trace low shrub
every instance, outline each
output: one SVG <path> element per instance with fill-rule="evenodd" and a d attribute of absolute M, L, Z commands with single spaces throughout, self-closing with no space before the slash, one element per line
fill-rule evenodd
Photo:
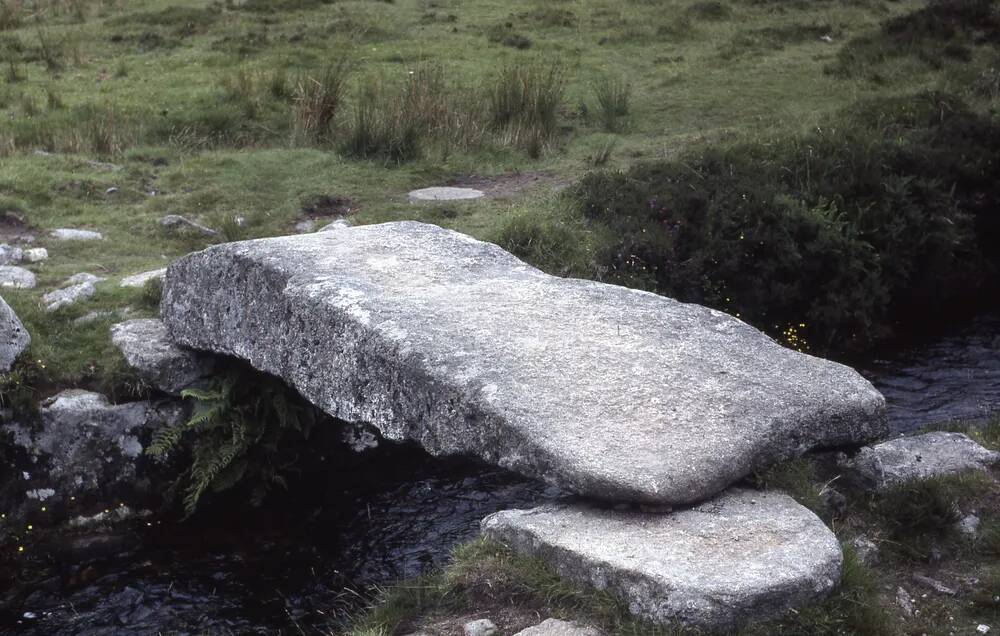
<path fill-rule="evenodd" d="M 991 43 L 995 46 L 1000 45 L 1000 13 L 994 0 L 931 0 L 926 6 L 916 11 L 887 20 L 877 32 L 852 39 L 839 50 L 836 62 L 827 67 L 826 72 L 842 76 L 855 76 L 861 73 L 870 73 L 873 66 L 894 58 L 909 57 L 935 69 L 940 68 L 945 60 L 952 59 L 963 61 L 971 60 L 971 47 Z"/>
<path fill-rule="evenodd" d="M 929 93 L 859 104 L 807 136 L 713 148 L 675 160 L 641 164 L 625 172 L 593 172 L 568 192 L 581 214 L 611 229 L 617 238 L 597 256 L 612 280 L 731 312 L 799 349 L 811 348 L 831 353 L 859 351 L 900 332 L 905 320 L 913 330 L 946 318 L 948 311 L 961 312 L 983 302 L 982 291 L 995 287 L 1000 259 L 992 247 L 1000 237 L 1000 161 L 1000 125 L 975 114 L 952 96 Z"/>

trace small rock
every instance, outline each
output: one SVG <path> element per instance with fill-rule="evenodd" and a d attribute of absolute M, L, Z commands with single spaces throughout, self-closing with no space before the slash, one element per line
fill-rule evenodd
<path fill-rule="evenodd" d="M 105 318 L 114 317 L 118 316 L 118 312 L 113 310 L 103 310 L 99 311 L 91 311 L 71 321 L 75 325 L 83 325 Z"/>
<path fill-rule="evenodd" d="M 582 626 L 575 623 L 550 618 L 537 625 L 518 632 L 515 636 L 603 636 L 602 632 L 592 627 Z"/>
<path fill-rule="evenodd" d="M 143 272 L 122 278 L 120 282 L 120 287 L 138 288 L 143 287 L 151 280 L 162 280 L 166 273 L 166 268 L 159 269 Z"/>
<path fill-rule="evenodd" d="M 377 448 L 380 443 L 380 437 L 374 429 L 368 425 L 360 423 L 345 422 L 341 429 L 341 438 L 355 453 L 361 453 L 367 450 Z"/>
<path fill-rule="evenodd" d="M 820 40 L 825 42 L 827 43 L 831 43 L 834 41 L 832 37 L 828 35 L 822 35 L 824 36 L 820 36 Z"/>
<path fill-rule="evenodd" d="M 23 251 L 23 260 L 32 263 L 43 261 L 48 259 L 49 256 L 46 248 L 32 248 Z"/>
<path fill-rule="evenodd" d="M 980 524 L 980 520 L 978 516 L 971 514 L 964 517 L 956 523 L 956 528 L 958 532 L 968 537 L 973 538 L 977 536 Z"/>
<path fill-rule="evenodd" d="M 87 283 L 91 283 L 95 284 L 106 280 L 106 278 L 100 277 L 90 273 L 82 272 L 72 276 L 63 283 L 63 287 Z"/>
<path fill-rule="evenodd" d="M 47 312 L 53 312 L 91 297 L 97 291 L 94 282 L 83 282 L 74 285 L 49 292 L 42 297 L 43 304 L 45 303 Z"/>
<path fill-rule="evenodd" d="M 953 596 L 957 593 L 956 590 L 935 579 L 919 574 L 914 574 L 912 578 L 918 582 L 929 587 L 939 593 L 951 596 Z"/>
<path fill-rule="evenodd" d="M 979 624 L 976 629 L 978 633 L 982 634 L 986 634 L 990 632 L 991 630 L 990 626 L 985 624 Z"/>
<path fill-rule="evenodd" d="M 468 622 L 463 627 L 465 636 L 494 636 L 497 632 L 497 627 L 490 619 L 480 619 Z"/>
<path fill-rule="evenodd" d="M 140 377 L 152 386 L 165 392 L 178 395 L 184 389 L 199 384 L 211 373 L 213 366 L 212 359 L 176 345 L 170 339 L 163 323 L 156 319 L 135 319 L 111 326 L 111 341 L 122 351 L 129 365 L 138 371 Z"/>
<path fill-rule="evenodd" d="M 50 233 L 52 237 L 61 240 L 78 240 L 83 241 L 96 240 L 100 240 L 104 238 L 101 233 L 94 231 L 78 229 L 64 228 L 54 230 Z"/>
<path fill-rule="evenodd" d="M 300 233 L 310 233 L 315 230 L 316 222 L 311 219 L 306 219 L 308 220 L 301 221 L 295 225 L 295 230 Z"/>
<path fill-rule="evenodd" d="M 106 194 L 109 195 L 117 193 L 119 191 L 118 187 L 113 186 L 106 189 Z"/>
<path fill-rule="evenodd" d="M 188 219 L 180 215 L 172 214 L 164 217 L 159 221 L 163 227 L 174 230 L 192 230 L 210 236 L 219 236 L 218 231 L 196 222 Z"/>
<path fill-rule="evenodd" d="M 0 287 L 8 288 L 27 289 L 35 288 L 37 284 L 36 276 L 29 270 L 16 266 L 6 265 L 0 267 Z"/>
<path fill-rule="evenodd" d="M 874 489 L 881 491 L 911 480 L 966 472 L 972 470 L 984 471 L 1000 462 L 1000 453 L 988 450 L 964 434 L 938 431 L 910 437 L 904 437 L 864 447 L 850 460 L 844 463 L 844 468 L 852 472 L 857 480 Z"/>
<path fill-rule="evenodd" d="M 869 566 L 876 565 L 880 562 L 879 545 L 864 535 L 860 535 L 855 537 L 849 542 L 853 549 L 859 561 L 864 564 Z"/>
<path fill-rule="evenodd" d="M 408 195 L 410 202 L 458 201 L 479 199 L 485 196 L 484 192 L 470 188 L 446 187 L 431 187 L 412 191 Z"/>
<path fill-rule="evenodd" d="M 319 232 L 323 232 L 344 229 L 351 227 L 351 223 L 345 219 L 338 219 L 320 229 Z"/>
<path fill-rule="evenodd" d="M 914 615 L 915 609 L 912 598 L 904 588 L 898 586 L 896 594 L 896 602 L 906 616 L 912 617 Z"/>
<path fill-rule="evenodd" d="M 31 339 L 29 334 L 13 310 L 4 300 L 0 297 L 0 371 L 9 372 L 15 360 L 30 344 Z"/>
<path fill-rule="evenodd" d="M 0 245 L 0 265 L 10 265 L 20 263 L 24 258 L 24 254 L 22 248 L 21 248 L 4 243 Z"/>

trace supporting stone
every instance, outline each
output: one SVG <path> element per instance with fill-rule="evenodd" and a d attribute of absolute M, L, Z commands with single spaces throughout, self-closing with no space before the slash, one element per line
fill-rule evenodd
<path fill-rule="evenodd" d="M 734 489 L 696 507 L 667 514 L 621 512 L 580 504 L 551 505 L 531 510 L 502 511 L 485 518 L 481 526 L 486 536 L 506 544 L 519 553 L 542 558 L 567 579 L 611 592 L 626 601 L 632 614 L 659 624 L 680 624 L 716 632 L 730 633 L 748 622 L 776 618 L 787 611 L 813 603 L 827 596 L 839 582 L 843 556 L 837 539 L 818 517 L 785 494 Z"/>

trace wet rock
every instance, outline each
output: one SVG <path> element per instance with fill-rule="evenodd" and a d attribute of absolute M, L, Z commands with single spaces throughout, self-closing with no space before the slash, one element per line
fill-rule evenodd
<path fill-rule="evenodd" d="M 24 491 L 44 491 L 48 503 L 86 495 L 100 497 L 108 501 L 121 501 L 136 493 L 145 492 L 150 485 L 136 469 L 143 459 L 144 445 L 154 430 L 181 422 L 185 411 L 179 402 L 134 402 L 118 405 L 111 405 L 104 395 L 81 390 L 66 390 L 43 403 L 38 421 L 31 423 L 8 423 L 3 426 L 5 431 L 12 434 L 14 444 L 26 452 L 31 463 L 23 485 Z"/>
<path fill-rule="evenodd" d="M 75 284 L 59 289 L 53 291 L 43 295 L 42 300 L 46 307 L 46 312 L 53 312 L 63 308 L 77 303 L 93 296 L 96 291 L 95 282 L 87 281 Z"/>
<path fill-rule="evenodd" d="M 37 285 L 37 280 L 35 275 L 30 271 L 21 267 L 8 265 L 6 266 L 0 266 L 0 287 L 4 288 L 27 289 L 34 289 Z"/>
<path fill-rule="evenodd" d="M 105 237 L 99 232 L 79 229 L 65 228 L 62 228 L 51 231 L 50 235 L 57 240 L 75 240 L 82 241 L 101 240 Z"/>
<path fill-rule="evenodd" d="M 519 553 L 542 558 L 568 579 L 608 591 L 625 600 L 632 614 L 657 623 L 677 623 L 713 631 L 731 631 L 750 621 L 769 619 L 826 597 L 839 581 L 843 556 L 837 539 L 818 517 L 783 493 L 734 489 L 695 507 L 665 515 L 620 512 L 579 504 L 553 504 L 534 509 L 498 512 L 484 519 L 482 526 L 485 536 L 503 542 Z"/>
<path fill-rule="evenodd" d="M 29 334 L 13 310 L 1 296 L 0 299 L 0 372 L 9 372 L 16 358 L 29 346 L 31 339 Z"/>
<path fill-rule="evenodd" d="M 112 341 L 123 353 L 129 365 L 138 371 L 140 378 L 150 385 L 167 393 L 178 394 L 184 389 L 200 384 L 211 373 L 213 366 L 212 361 L 209 357 L 178 346 L 171 341 L 162 322 L 155 319 L 135 319 L 111 326 Z"/>
<path fill-rule="evenodd" d="M 411 202 L 461 201 L 466 200 L 475 200 L 484 197 L 484 193 L 482 191 L 470 188 L 450 187 L 430 187 L 409 192 L 408 197 Z"/>
<path fill-rule="evenodd" d="M 180 215 L 172 214 L 164 217 L 160 220 L 160 224 L 167 229 L 178 231 L 191 231 L 209 236 L 218 236 L 219 232 L 204 225 L 186 218 Z"/>
<path fill-rule="evenodd" d="M 907 481 L 976 470 L 984 471 L 1000 462 L 1000 453 L 986 449 L 964 434 L 938 431 L 915 436 L 895 439 L 863 448 L 851 459 L 844 462 L 844 468 L 852 473 L 855 479 L 876 490 L 883 490 Z"/>
<path fill-rule="evenodd" d="M 120 282 L 120 287 L 137 288 L 144 287 L 150 280 L 162 280 L 166 272 L 166 268 L 159 269 L 143 272 L 122 278 Z"/>
<path fill-rule="evenodd" d="M 720 312 L 641 291 L 594 282 L 547 276 L 497 247 L 433 225 L 401 222 L 214 246 L 178 260 L 168 268 L 161 311 L 172 338 L 181 345 L 243 358 L 258 369 L 282 378 L 320 408 L 339 419 L 372 423 L 389 440 L 415 440 L 435 455 L 470 454 L 575 492 L 613 500 L 673 504 L 700 501 L 753 471 L 820 446 L 859 443 L 885 433 L 884 401 L 868 382 L 848 367 L 791 351 L 741 321 Z"/>
<path fill-rule="evenodd" d="M 498 632 L 496 625 L 490 619 L 481 619 L 468 622 L 463 626 L 463 631 L 466 636 L 495 636 Z"/>
<path fill-rule="evenodd" d="M 575 623 L 550 618 L 537 625 L 518 632 L 515 636 L 603 636 L 602 632 L 592 627 L 582 626 Z"/>

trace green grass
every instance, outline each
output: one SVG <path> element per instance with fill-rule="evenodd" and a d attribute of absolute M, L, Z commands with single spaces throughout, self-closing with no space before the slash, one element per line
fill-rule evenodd
<path fill-rule="evenodd" d="M 658 2 L 571 1 L 554 6 L 534 0 L 473 0 L 457 3 L 285 0 L 281 2 L 41 0 L 37 14 L 30 3 L 5 2 L 0 13 L 0 111 L 8 125 L 0 128 L 0 211 L 22 214 L 52 258 L 31 268 L 40 276 L 38 291 L 4 291 L 36 338 L 32 349 L 47 358 L 43 383 L 51 387 L 82 382 L 105 386 L 106 325 L 76 330 L 71 323 L 80 311 L 130 305 L 147 314 L 137 293 L 116 291 L 117 278 L 156 267 L 213 240 L 169 235 L 156 223 L 164 214 L 182 214 L 239 238 L 287 234 L 304 215 L 301 202 L 310 197 L 344 197 L 356 202 L 353 222 L 366 223 L 412 218 L 434 222 L 500 243 L 551 272 L 600 278 L 606 273 L 594 254 L 613 240 L 600 225 L 573 217 L 546 184 L 572 182 L 595 167 L 616 169 L 714 144 L 803 132 L 861 98 L 906 95 L 924 89 L 960 92 L 981 108 L 997 107 L 995 48 L 958 34 L 972 55 L 946 57 L 931 67 L 907 51 L 866 61 L 866 74 L 830 73 L 844 48 L 857 49 L 858 39 L 882 37 L 892 20 L 909 20 L 925 3 L 840 0 L 794 3 L 669 0 Z M 519 173 L 546 174 L 541 186 L 466 206 L 411 206 L 405 192 L 469 175 L 500 178 Z M 49 316 L 33 310 L 43 293 L 80 270 L 110 277 L 97 296 L 79 309 Z M 98 229 L 109 237 L 99 244 L 62 244 L 47 239 L 47 230 L 65 226 Z M 528 49 L 508 45 L 510 33 L 531 41 Z"/>

